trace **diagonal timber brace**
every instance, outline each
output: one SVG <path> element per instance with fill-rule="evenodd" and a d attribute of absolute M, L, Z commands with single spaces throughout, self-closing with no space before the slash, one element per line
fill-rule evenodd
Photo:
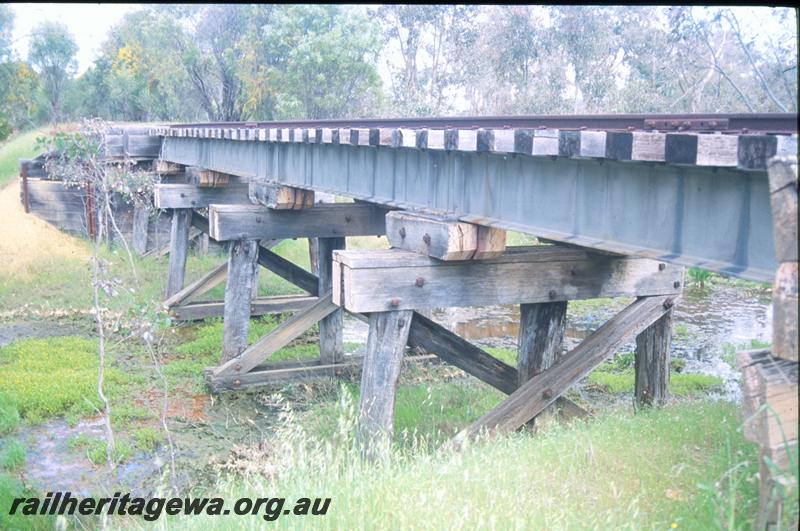
<path fill-rule="evenodd" d="M 542 373 L 533 377 L 515 391 L 497 407 L 457 435 L 454 440 L 455 445 L 461 445 L 465 440 L 474 438 L 483 432 L 500 433 L 512 431 L 530 420 L 552 403 L 574 383 L 585 376 L 601 363 L 620 346 L 633 338 L 659 319 L 673 307 L 676 296 L 663 296 L 643 297 L 632 303 L 586 338 L 580 345 L 569 352 L 559 361 Z"/>

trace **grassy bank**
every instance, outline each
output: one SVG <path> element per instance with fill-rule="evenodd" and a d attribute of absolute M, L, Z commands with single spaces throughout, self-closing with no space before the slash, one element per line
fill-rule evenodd
<path fill-rule="evenodd" d="M 283 516 L 269 525 L 290 529 L 307 527 L 335 529 L 462 529 L 485 528 L 508 529 L 703 529 L 716 528 L 747 529 L 751 525 L 757 493 L 755 449 L 740 436 L 740 420 L 732 404 L 695 402 L 633 415 L 626 411 L 612 411 L 591 422 L 555 427 L 538 436 L 522 434 L 473 446 L 462 453 L 428 451 L 423 444 L 415 450 L 395 453 L 385 466 L 373 467 L 362 465 L 345 435 L 339 447 L 323 440 L 315 441 L 297 427 L 284 428 L 277 443 L 252 456 L 260 460 L 260 470 L 268 474 L 220 481 L 211 491 L 229 500 L 245 496 L 281 495 L 290 500 L 311 496 L 332 497 L 327 516 Z M 161 529 L 257 529 L 266 525 L 261 515 L 232 517 L 169 519 L 159 522 Z M 346 435 L 351 424 L 338 422 Z"/>

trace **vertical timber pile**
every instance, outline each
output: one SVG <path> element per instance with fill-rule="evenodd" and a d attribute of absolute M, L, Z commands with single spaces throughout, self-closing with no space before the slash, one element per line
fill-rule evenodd
<path fill-rule="evenodd" d="M 635 395 L 636 403 L 641 406 L 660 406 L 666 403 L 668 396 L 668 390 L 670 363 L 670 348 L 672 329 L 672 311 L 671 309 L 636 337 L 635 370 Z"/>
<path fill-rule="evenodd" d="M 522 385 L 533 377 L 543 372 L 552 366 L 560 356 L 566 322 L 567 301 L 561 302 L 524 304 L 520 304 L 520 320 L 517 369 L 518 373 L 518 385 Z M 535 417 L 527 425 L 533 428 L 535 421 Z"/>
<path fill-rule="evenodd" d="M 380 459 L 390 445 L 393 432 L 395 400 L 404 351 L 408 337 L 413 315 L 411 309 L 386 312 L 375 312 L 369 315 L 369 331 L 366 356 L 363 365 L 359 406 L 357 440 L 365 459 L 373 461 Z"/>
<path fill-rule="evenodd" d="M 259 244 L 257 240 L 234 240 L 229 243 L 228 272 L 225 293 L 223 328 L 223 337 L 221 363 L 228 361 L 240 355 L 248 347 L 248 335 L 251 301 L 254 290 L 254 285 L 257 280 L 256 271 L 258 267 Z"/>
<path fill-rule="evenodd" d="M 320 355 L 322 362 L 331 364 L 343 362 L 344 355 L 343 346 L 343 310 L 339 309 L 322 319 L 319 323 Z M 346 249 L 346 240 L 343 236 L 334 238 L 317 238 L 317 252 L 319 287 L 318 295 L 323 296 L 327 293 L 332 292 L 333 284 L 332 272 L 333 264 L 333 251 Z"/>
<path fill-rule="evenodd" d="M 148 208 L 144 205 L 134 204 L 132 235 L 132 247 L 135 252 L 140 255 L 144 255 L 147 251 L 147 245 L 149 222 L 149 213 Z"/>
<path fill-rule="evenodd" d="M 165 298 L 169 298 L 183 288 L 184 282 L 186 262 L 189 244 L 189 232 L 191 224 L 192 210 L 187 208 L 182 208 L 178 209 L 174 209 L 172 217 L 169 268 Z"/>
<path fill-rule="evenodd" d="M 759 445 L 760 502 L 756 530 L 781 528 L 785 524 L 797 526 L 797 522 L 786 522 L 783 504 L 787 493 L 797 489 L 798 387 L 798 240 L 797 227 L 798 205 L 798 170 L 796 157 L 771 159 L 768 171 L 776 257 L 778 264 L 773 286 L 773 333 L 771 349 L 738 352 L 737 364 L 742 371 L 743 395 L 743 407 L 745 415 L 744 436 Z"/>

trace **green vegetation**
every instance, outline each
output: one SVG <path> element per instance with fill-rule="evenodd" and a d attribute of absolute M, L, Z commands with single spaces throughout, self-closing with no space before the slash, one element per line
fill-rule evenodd
<path fill-rule="evenodd" d="M 0 436 L 8 434 L 14 431 L 20 422 L 20 417 L 18 409 L 7 395 L 1 392 L 0 393 Z"/>
<path fill-rule="evenodd" d="M 164 439 L 164 433 L 153 428 L 149 427 L 145 427 L 135 430 L 132 434 L 132 438 L 137 448 L 147 452 L 149 452 L 154 450 L 161 445 Z"/>
<path fill-rule="evenodd" d="M 38 495 L 35 492 L 28 488 L 19 480 L 7 474 L 0 472 L 0 529 L 7 530 L 52 530 L 54 527 L 54 518 L 42 516 L 27 516 L 19 514 L 10 515 L 9 510 L 13 499 L 19 497 L 28 497 Z"/>
<path fill-rule="evenodd" d="M 736 367 L 735 358 L 736 353 L 740 351 L 758 349 L 768 348 L 771 344 L 767 342 L 756 339 L 751 339 L 749 342 L 736 344 L 730 343 L 724 343 L 721 347 L 721 351 L 720 358 L 733 367 Z"/>
<path fill-rule="evenodd" d="M 18 410 L 20 417 L 34 422 L 58 415 L 79 415 L 92 414 L 100 405 L 96 390 L 98 362 L 96 342 L 84 338 L 67 336 L 44 339 L 29 339 L 18 341 L 0 349 L 0 370 L 3 374 L 0 384 L 0 393 Z M 124 393 L 126 385 L 134 382 L 135 378 L 116 369 L 111 368 L 106 370 L 106 391 L 113 397 Z"/>
<path fill-rule="evenodd" d="M 695 283 L 698 284 L 700 289 L 705 289 L 705 282 L 709 279 L 712 274 L 710 271 L 698 268 L 689 268 L 688 274 L 689 278 Z"/>
<path fill-rule="evenodd" d="M 15 471 L 21 469 L 24 465 L 26 461 L 26 448 L 16 439 L 7 439 L 0 455 L 0 467 L 8 471 Z"/>
<path fill-rule="evenodd" d="M 83 454 L 95 465 L 101 465 L 106 463 L 107 459 L 107 444 L 105 439 L 90 437 L 84 434 L 69 439 L 68 446 L 73 450 Z M 114 451 L 112 458 L 115 463 L 122 463 L 129 459 L 133 453 L 134 449 L 126 439 L 117 439 L 115 443 Z"/>
<path fill-rule="evenodd" d="M 276 441 L 263 456 L 263 470 L 272 470 L 270 477 L 249 477 L 246 483 L 236 478 L 224 479 L 208 490 L 231 499 L 260 492 L 280 492 L 289 498 L 316 494 L 333 497 L 324 525 L 344 529 L 377 528 L 439 528 L 624 529 L 713 528 L 748 529 L 758 500 L 755 447 L 744 440 L 733 404 L 695 402 L 632 414 L 629 410 L 611 411 L 587 423 L 553 427 L 533 437 L 525 433 L 471 446 L 459 454 L 448 451 L 431 452 L 423 441 L 394 453 L 386 465 L 374 468 L 360 463 L 350 440 L 340 438 L 340 445 L 331 447 L 330 442 L 310 437 L 299 428 L 283 428 Z M 199 529 L 227 529 L 233 522 L 226 518 L 191 517 L 167 520 L 170 528 Z M 272 524 L 279 528 L 294 528 L 300 521 L 286 515 Z M 239 520 L 234 524 L 254 529 L 264 525 L 261 519 Z M 339 417 L 340 433 L 352 428 L 352 414 Z"/>
<path fill-rule="evenodd" d="M 36 155 L 36 138 L 42 134 L 42 130 L 37 130 L 16 136 L 6 142 L 0 143 L 0 189 L 19 175 L 19 159 L 30 158 Z"/>

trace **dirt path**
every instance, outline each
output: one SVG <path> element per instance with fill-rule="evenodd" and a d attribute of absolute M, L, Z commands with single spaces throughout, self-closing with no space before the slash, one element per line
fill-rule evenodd
<path fill-rule="evenodd" d="M 55 260 L 72 259 L 87 260 L 89 255 L 87 247 L 80 242 L 42 220 L 24 212 L 20 199 L 20 184 L 18 179 L 0 190 L 0 212 L 3 216 L 3 223 L 0 223 L 0 255 L 3 259 L 0 275 L 22 280 L 27 280 L 34 277 L 37 263 Z"/>

